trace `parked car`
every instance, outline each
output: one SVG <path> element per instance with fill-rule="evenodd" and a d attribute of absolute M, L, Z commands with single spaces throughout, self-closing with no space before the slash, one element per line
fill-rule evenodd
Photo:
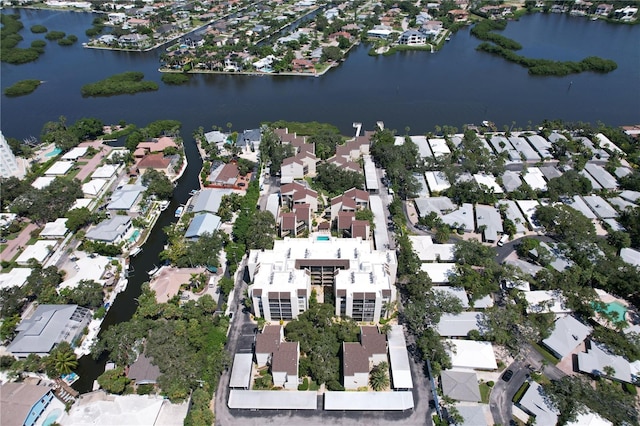
<path fill-rule="evenodd" d="M 507 369 L 503 375 L 502 378 L 505 382 L 509 382 L 513 375 L 514 374 L 512 370 L 511 369 Z"/>

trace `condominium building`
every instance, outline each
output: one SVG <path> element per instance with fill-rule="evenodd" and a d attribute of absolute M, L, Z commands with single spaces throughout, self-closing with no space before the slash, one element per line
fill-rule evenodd
<path fill-rule="evenodd" d="M 360 238 L 337 238 L 324 234 L 315 233 L 304 239 L 288 238 L 275 241 L 273 250 L 251 250 L 247 265 L 252 283 L 249 287 L 248 293 L 253 303 L 254 315 L 268 321 L 293 319 L 308 309 L 308 303 L 313 289 L 317 290 L 319 302 L 334 300 L 336 315 L 350 317 L 358 321 L 378 321 L 386 316 L 389 304 L 397 299 L 395 285 L 397 266 L 395 252 L 388 250 L 374 250 L 369 242 Z"/>

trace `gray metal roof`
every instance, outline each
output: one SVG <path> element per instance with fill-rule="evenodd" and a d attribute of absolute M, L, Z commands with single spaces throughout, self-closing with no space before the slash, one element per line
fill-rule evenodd
<path fill-rule="evenodd" d="M 576 196 L 567 199 L 563 202 L 569 206 L 583 214 L 583 215 L 589 219 L 596 219 L 597 217 L 589 207 L 580 196 L 576 195 Z"/>
<path fill-rule="evenodd" d="M 375 247 L 379 250 L 386 250 L 389 246 L 389 236 L 387 231 L 386 220 L 382 201 L 379 195 L 371 195 L 369 199 L 369 204 L 374 216 L 375 223 L 376 225 L 373 231 L 374 235 Z"/>
<path fill-rule="evenodd" d="M 485 241 L 496 241 L 498 233 L 503 233 L 503 226 L 501 216 L 498 210 L 492 206 L 484 205 L 476 205 L 476 220 L 478 229 L 484 225 L 485 229 L 483 233 Z"/>
<path fill-rule="evenodd" d="M 109 242 L 113 242 L 124 235 L 131 226 L 131 218 L 128 216 L 117 215 L 98 224 L 94 228 L 89 230 L 86 234 L 86 238 L 94 240 Z"/>
<path fill-rule="evenodd" d="M 512 192 L 522 185 L 522 181 L 519 172 L 513 171 L 505 171 L 502 176 L 502 180 L 503 186 L 506 192 Z"/>
<path fill-rule="evenodd" d="M 107 207 L 108 210 L 128 210 L 134 205 L 136 201 L 140 196 L 146 189 L 146 187 L 139 185 L 125 185 L 120 189 L 115 191 L 111 196 L 111 200 Z"/>
<path fill-rule="evenodd" d="M 443 314 L 437 326 L 437 330 L 440 336 L 447 337 L 460 337 L 467 336 L 470 330 L 480 330 L 480 326 L 481 322 L 484 318 L 484 313 L 478 312 L 462 312 L 458 314 Z"/>
<path fill-rule="evenodd" d="M 192 202 L 193 208 L 190 210 L 194 213 L 203 212 L 217 213 L 220 206 L 221 200 L 223 195 L 227 195 L 232 193 L 232 189 L 203 189 L 196 194 Z"/>
<path fill-rule="evenodd" d="M 278 217 L 280 202 L 280 198 L 278 194 L 270 194 L 267 199 L 265 210 L 271 212 L 275 219 L 276 219 L 277 221 Z"/>
<path fill-rule="evenodd" d="M 503 200 L 499 201 L 500 205 L 507 205 L 506 217 L 514 223 L 516 227 L 516 233 L 526 232 L 527 230 L 526 224 L 527 222 L 526 218 L 525 218 L 515 202 L 511 200 Z"/>
<path fill-rule="evenodd" d="M 339 410 L 343 411 L 354 410 L 360 411 L 364 410 L 371 411 L 392 411 L 390 410 L 402 411 L 412 409 L 414 405 L 413 395 L 411 391 L 381 392 L 333 392 L 329 391 L 324 393 L 324 406 L 325 410 Z"/>
<path fill-rule="evenodd" d="M 366 190 L 375 192 L 379 190 L 379 182 L 376 171 L 375 165 L 371 159 L 371 155 L 363 155 L 364 165 L 364 169 L 366 184 Z"/>
<path fill-rule="evenodd" d="M 236 353 L 234 358 L 229 387 L 232 388 L 236 388 L 249 389 L 250 385 L 253 360 L 253 353 Z"/>
<path fill-rule="evenodd" d="M 584 168 L 603 188 L 610 189 L 617 189 L 618 185 L 616 178 L 608 172 L 602 167 L 596 164 L 592 163 L 587 163 Z"/>
<path fill-rule="evenodd" d="M 207 212 L 207 213 L 196 214 L 192 220 L 185 234 L 185 238 L 192 239 L 196 239 L 201 236 L 205 233 L 212 233 L 218 229 L 219 229 L 221 222 L 221 218 L 218 216 Z"/>
<path fill-rule="evenodd" d="M 553 352 L 553 353 L 562 358 L 571 353 L 592 331 L 591 327 L 586 326 L 570 315 L 556 320 L 554 329 L 551 335 L 541 342 Z"/>
<path fill-rule="evenodd" d="M 253 129 L 249 130 L 246 130 L 239 134 L 236 140 L 236 146 L 245 146 L 251 144 L 259 144 L 261 140 L 261 133 L 259 129 Z"/>
<path fill-rule="evenodd" d="M 77 305 L 39 305 L 29 319 L 23 319 L 16 329 L 18 334 L 7 348 L 9 352 L 19 356 L 25 356 L 30 353 L 43 354 L 49 353 L 56 344 L 62 341 L 71 342 L 76 335 L 81 332 L 90 319 L 90 311 Z"/>
<path fill-rule="evenodd" d="M 285 392 L 250 390 L 245 390 L 231 389 L 229 395 L 228 404 L 229 408 L 236 409 L 293 410 L 317 410 L 317 393 L 309 391 Z M 338 392 L 343 396 L 347 392 Z"/>
<path fill-rule="evenodd" d="M 603 219 L 610 218 L 614 218 L 618 216 L 617 211 L 610 205 L 600 196 L 583 196 L 583 199 L 587 205 L 591 208 L 598 217 Z"/>
<path fill-rule="evenodd" d="M 448 397 L 460 401 L 479 402 L 481 399 L 477 376 L 476 372 L 468 371 L 464 371 L 448 370 L 441 373 L 440 381 L 442 386 L 443 394 Z"/>
<path fill-rule="evenodd" d="M 513 136 L 508 138 L 515 150 L 516 150 L 524 156 L 526 161 L 539 161 L 541 158 L 539 154 L 531 147 L 525 138 L 517 136 Z"/>

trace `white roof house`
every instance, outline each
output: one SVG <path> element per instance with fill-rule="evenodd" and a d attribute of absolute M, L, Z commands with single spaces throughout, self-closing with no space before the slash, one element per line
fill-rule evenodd
<path fill-rule="evenodd" d="M 46 176 L 60 176 L 64 175 L 74 166 L 73 163 L 66 161 L 58 161 L 52 165 L 45 173 Z"/>
<path fill-rule="evenodd" d="M 530 146 L 525 138 L 518 136 L 510 136 L 509 140 L 511 144 L 518 153 L 523 157 L 525 161 L 534 162 L 541 160 L 541 156 Z"/>
<path fill-rule="evenodd" d="M 494 151 L 499 154 L 505 151 L 513 150 L 512 146 L 508 139 L 503 135 L 499 134 L 495 134 L 489 138 L 489 142 Z"/>
<path fill-rule="evenodd" d="M 127 185 L 123 185 L 123 186 L 115 191 L 111 196 L 109 204 L 107 206 L 107 210 L 129 210 L 133 208 L 140 199 L 143 193 L 147 188 L 141 185 Z"/>
<path fill-rule="evenodd" d="M 10 287 L 17 286 L 21 287 L 25 284 L 27 279 L 32 272 L 32 268 L 24 268 L 16 267 L 7 272 L 0 273 L 0 289 L 8 288 Z"/>
<path fill-rule="evenodd" d="M 522 185 L 522 181 L 519 172 L 506 170 L 502 176 L 502 184 L 506 192 L 513 192 Z"/>
<path fill-rule="evenodd" d="M 583 169 L 578 173 L 582 176 L 588 179 L 590 182 L 592 186 L 592 190 L 599 190 L 604 188 L 593 178 L 593 176 Z"/>
<path fill-rule="evenodd" d="M 109 179 L 116 175 L 118 171 L 119 166 L 111 164 L 106 164 L 99 167 L 92 173 L 91 178 L 94 179 L 100 178 L 105 179 Z"/>
<path fill-rule="evenodd" d="M 475 228 L 473 204 L 469 203 L 464 203 L 460 208 L 450 213 L 446 214 L 442 216 L 442 221 L 448 225 L 455 228 L 462 228 L 466 232 L 472 232 Z"/>
<path fill-rule="evenodd" d="M 552 144 L 541 136 L 537 135 L 528 135 L 527 138 L 531 144 L 541 156 L 542 158 L 547 159 L 553 158 L 550 152 Z"/>
<path fill-rule="evenodd" d="M 418 198 L 427 198 L 430 196 L 429 189 L 427 185 L 427 183 L 423 174 L 418 173 L 414 173 L 413 176 L 419 188 L 418 187 L 417 194 Z"/>
<path fill-rule="evenodd" d="M 411 136 L 411 141 L 417 146 L 419 154 L 421 158 L 433 158 L 433 154 L 430 147 L 428 142 L 426 136 Z"/>
<path fill-rule="evenodd" d="M 440 381 L 442 388 L 442 392 L 444 396 L 460 401 L 477 402 L 481 402 L 481 397 L 476 371 L 446 370 L 441 372 Z"/>
<path fill-rule="evenodd" d="M 617 211 L 606 201 L 602 197 L 594 195 L 589 196 L 583 196 L 583 199 L 589 207 L 599 218 L 606 219 L 618 217 Z"/>
<path fill-rule="evenodd" d="M 473 177 L 474 179 L 479 185 L 487 187 L 488 189 L 492 189 L 494 194 L 500 194 L 504 193 L 502 187 L 497 183 L 496 179 L 493 175 L 487 174 L 474 174 Z"/>
<path fill-rule="evenodd" d="M 591 341 L 587 348 L 587 352 L 578 353 L 578 370 L 584 373 L 594 375 L 600 375 L 614 379 L 622 382 L 633 383 L 634 376 L 638 376 L 640 372 L 636 366 L 629 363 L 624 357 L 612 354 L 595 342 Z M 614 371 L 611 375 L 606 373 L 607 367 L 612 367 Z"/>
<path fill-rule="evenodd" d="M 444 293 L 454 297 L 458 299 L 464 309 L 469 308 L 469 299 L 467 294 L 464 288 L 459 287 L 439 286 L 432 287 L 434 292 Z"/>
<path fill-rule="evenodd" d="M 591 332 L 592 328 L 582 323 L 573 316 L 569 315 L 556 320 L 554 329 L 551 335 L 541 342 L 556 356 L 561 359 L 568 355 L 581 343 L 582 343 Z"/>
<path fill-rule="evenodd" d="M 620 252 L 620 256 L 624 262 L 635 266 L 640 267 L 640 251 L 629 248 L 622 248 Z"/>
<path fill-rule="evenodd" d="M 536 424 L 545 425 L 553 425 L 557 424 L 558 416 L 558 412 L 554 407 L 550 405 L 550 401 L 546 396 L 541 385 L 534 381 L 531 381 L 529 387 L 519 402 L 519 406 L 531 415 L 535 416 Z"/>
<path fill-rule="evenodd" d="M 99 223 L 94 227 L 89 230 L 86 234 L 86 238 L 92 240 L 110 243 L 116 243 L 123 239 L 127 233 L 131 228 L 131 218 L 128 216 L 117 215 L 112 218 L 106 220 Z"/>
<path fill-rule="evenodd" d="M 426 272 L 429 276 L 433 283 L 449 283 L 449 277 L 455 273 L 456 263 L 423 263 L 420 270 Z"/>
<path fill-rule="evenodd" d="M 537 190 L 547 190 L 547 185 L 546 181 L 542 172 L 539 168 L 535 167 L 528 167 L 527 173 L 523 173 L 522 178 L 532 189 Z"/>
<path fill-rule="evenodd" d="M 43 229 L 40 233 L 40 238 L 64 238 L 68 231 L 66 224 L 68 220 L 67 218 L 59 218 L 54 221 L 47 223 Z"/>
<path fill-rule="evenodd" d="M 516 204 L 517 204 L 520 210 L 526 218 L 533 230 L 540 229 L 540 225 L 533 219 L 537 209 L 541 204 L 536 200 L 516 200 Z"/>
<path fill-rule="evenodd" d="M 433 153 L 434 157 L 438 157 L 452 153 L 446 143 L 446 140 L 441 138 L 432 138 L 428 140 L 430 148 Z"/>
<path fill-rule="evenodd" d="M 488 426 L 487 418 L 491 418 L 488 404 L 476 404 L 470 405 L 467 403 L 458 403 L 454 406 L 456 406 L 458 412 L 463 419 L 462 425 L 484 426 Z"/>
<path fill-rule="evenodd" d="M 567 426 L 613 426 L 613 423 L 603 418 L 599 415 L 590 411 L 578 414 L 575 420 L 571 422 L 567 423 Z"/>
<path fill-rule="evenodd" d="M 564 203 L 573 208 L 583 214 L 587 218 L 592 220 L 597 219 L 596 215 L 589 207 L 581 197 L 576 194 L 574 197 L 566 199 Z"/>
<path fill-rule="evenodd" d="M 337 392 L 329 391 L 324 393 L 324 409 L 346 411 L 352 410 L 357 411 L 404 411 L 414 408 L 413 392 L 409 391 L 379 392 Z M 314 392 L 296 392 L 299 393 L 312 393 L 315 399 L 316 395 Z"/>
<path fill-rule="evenodd" d="M 471 330 L 476 330 L 480 331 L 481 325 L 486 314 L 479 312 L 465 312 L 467 311 L 456 314 L 443 314 L 440 319 L 437 328 L 439 335 L 445 337 L 466 337 Z"/>
<path fill-rule="evenodd" d="M 585 165 L 584 170 L 586 171 L 597 181 L 599 185 L 606 189 L 617 189 L 618 187 L 617 179 L 603 168 L 602 166 L 589 162 Z"/>
<path fill-rule="evenodd" d="M 420 198 L 414 199 L 414 203 L 418 212 L 421 217 L 425 217 L 432 212 L 436 212 L 439 216 L 446 212 L 454 210 L 456 207 L 450 199 L 446 197 L 431 197 L 429 198 Z"/>
<path fill-rule="evenodd" d="M 79 198 L 81 199 L 76 199 L 76 200 L 70 209 L 70 210 L 77 209 L 85 207 L 88 208 L 92 202 L 94 200 L 87 198 Z"/>
<path fill-rule="evenodd" d="M 484 241 L 487 242 L 493 242 L 497 241 L 499 237 L 498 235 L 503 233 L 503 228 L 502 219 L 499 211 L 494 206 L 482 205 L 478 204 L 476 207 L 476 221 L 478 229 L 485 228 L 482 232 Z"/>
<path fill-rule="evenodd" d="M 19 265 L 27 265 L 30 259 L 34 259 L 41 264 L 48 258 L 52 251 L 56 246 L 58 242 L 54 240 L 40 240 L 31 245 L 27 245 L 22 253 L 18 257 L 15 262 Z"/>
<path fill-rule="evenodd" d="M 447 351 L 451 359 L 453 369 L 463 368 L 461 369 L 495 370 L 498 368 L 492 344 L 489 342 L 474 341 L 468 340 L 446 339 L 447 345 L 453 349 Z"/>
<path fill-rule="evenodd" d="M 516 234 L 523 233 L 527 231 L 526 225 L 527 221 L 518 207 L 515 201 L 509 200 L 499 200 L 499 205 L 506 205 L 506 217 L 513 222 L 516 228 Z"/>
<path fill-rule="evenodd" d="M 88 182 L 82 185 L 82 189 L 83 193 L 87 196 L 94 197 L 98 195 L 103 188 L 104 188 L 108 181 L 107 179 L 93 179 Z"/>
<path fill-rule="evenodd" d="M 73 161 L 85 155 L 88 149 L 88 147 L 84 146 L 86 147 L 75 147 L 63 155 L 61 159 L 67 161 Z"/>
<path fill-rule="evenodd" d="M 230 189 L 204 189 L 198 192 L 194 197 L 188 210 L 194 213 L 203 212 L 217 213 L 223 196 L 231 194 L 233 191 Z"/>
<path fill-rule="evenodd" d="M 420 235 L 416 236 L 409 236 L 409 240 L 411 241 L 413 250 L 414 250 L 422 262 L 433 262 L 437 261 L 442 262 L 452 262 L 454 259 L 454 244 L 434 244 L 431 236 L 425 236 Z"/>
<path fill-rule="evenodd" d="M 561 291 L 557 290 L 554 291 L 550 290 L 536 290 L 523 293 L 528 305 L 527 308 L 527 313 L 546 313 L 551 312 L 557 314 L 567 314 L 573 312 L 565 305 L 565 301 Z"/>
<path fill-rule="evenodd" d="M 607 149 L 613 152 L 616 152 L 620 154 L 625 155 L 625 152 L 617 146 L 608 138 L 603 134 L 599 133 L 595 135 L 594 142 L 599 143 L 599 146 L 603 148 Z"/>
<path fill-rule="evenodd" d="M 367 191 L 375 193 L 379 191 L 379 181 L 376 170 L 375 164 L 372 159 L 370 155 L 363 155 L 364 169 L 365 179 L 365 183 Z"/>
<path fill-rule="evenodd" d="M 43 189 L 47 187 L 55 180 L 55 176 L 40 176 L 33 181 L 31 185 L 35 188 L 38 189 Z"/>
<path fill-rule="evenodd" d="M 192 240 L 196 240 L 204 234 L 206 233 L 213 234 L 217 230 L 218 230 L 221 224 L 221 219 L 219 216 L 209 213 L 201 213 L 194 216 L 184 236 L 188 239 Z"/>
<path fill-rule="evenodd" d="M 451 185 L 445 175 L 443 171 L 426 171 L 425 176 L 432 196 L 435 193 L 441 192 L 451 187 Z"/>

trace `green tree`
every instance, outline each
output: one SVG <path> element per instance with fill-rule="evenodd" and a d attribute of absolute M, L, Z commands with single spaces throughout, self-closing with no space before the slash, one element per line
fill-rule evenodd
<path fill-rule="evenodd" d="M 143 185 L 147 186 L 145 193 L 148 195 L 152 195 L 160 199 L 168 200 L 172 197 L 174 188 L 173 184 L 169 179 L 166 174 L 160 172 L 154 169 L 147 169 L 142 178 Z"/>
<path fill-rule="evenodd" d="M 324 163 L 317 166 L 317 174 L 314 180 L 314 184 L 320 189 L 325 191 L 331 196 L 337 196 L 352 188 L 360 189 L 364 188 L 364 178 L 362 174 L 357 172 L 342 169 L 332 163 Z"/>
<path fill-rule="evenodd" d="M 68 342 L 63 341 L 58 344 L 50 353 L 47 359 L 47 372 L 50 377 L 55 377 L 59 375 L 68 374 L 77 368 L 78 364 L 77 357 Z"/>
<path fill-rule="evenodd" d="M 84 207 L 73 209 L 68 211 L 66 215 L 67 219 L 66 226 L 72 233 L 78 232 L 77 231 L 87 225 L 91 222 L 92 214 L 87 207 Z"/>
<path fill-rule="evenodd" d="M 98 384 L 106 391 L 110 393 L 117 394 L 122 394 L 130 381 L 125 375 L 123 367 L 117 367 L 113 369 L 106 371 L 97 378 Z"/>
<path fill-rule="evenodd" d="M 389 367 L 388 363 L 383 361 L 373 367 L 369 375 L 369 383 L 371 387 L 374 391 L 381 391 L 386 389 L 389 387 L 390 383 L 388 371 L 389 371 Z"/>
<path fill-rule="evenodd" d="M 247 249 L 269 249 L 273 247 L 273 239 L 275 235 L 275 220 L 272 214 L 267 211 L 256 211 L 249 219 L 249 228 L 251 231 L 246 237 L 246 245 Z"/>

